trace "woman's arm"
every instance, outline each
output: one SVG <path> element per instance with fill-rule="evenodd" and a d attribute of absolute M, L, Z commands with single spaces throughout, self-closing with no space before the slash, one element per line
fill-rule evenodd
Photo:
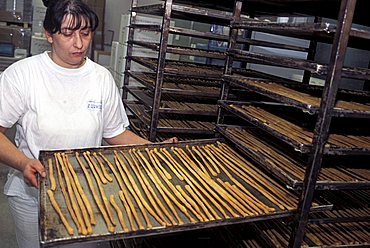
<path fill-rule="evenodd" d="M 104 139 L 108 144 L 113 145 L 129 145 L 129 144 L 133 145 L 148 144 L 153 143 L 149 141 L 143 138 L 142 138 L 131 131 L 126 129 L 125 131 L 118 135 L 114 137 L 110 138 L 106 138 Z M 175 137 L 163 141 L 165 142 L 163 143 L 177 143 L 178 141 L 179 140 Z"/>
<path fill-rule="evenodd" d="M 37 182 L 36 173 L 39 173 L 43 178 L 46 175 L 45 170 L 40 161 L 26 157 L 23 153 L 19 151 L 11 141 L 5 136 L 6 128 L 0 126 L 0 161 L 11 167 L 16 169 L 22 172 L 24 179 L 26 183 L 32 186 L 37 187 Z"/>

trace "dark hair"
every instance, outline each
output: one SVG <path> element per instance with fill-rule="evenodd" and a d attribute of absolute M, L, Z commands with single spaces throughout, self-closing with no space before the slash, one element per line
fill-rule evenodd
<path fill-rule="evenodd" d="M 61 26 L 64 18 L 67 14 L 72 16 L 73 31 L 74 30 L 80 29 L 83 21 L 85 21 L 86 25 L 87 26 L 81 28 L 88 28 L 93 32 L 97 29 L 99 22 L 98 18 L 95 12 L 91 10 L 89 6 L 80 0 L 42 0 L 44 4 L 47 8 L 43 24 L 44 29 L 50 34 L 54 34 L 61 31 Z"/>

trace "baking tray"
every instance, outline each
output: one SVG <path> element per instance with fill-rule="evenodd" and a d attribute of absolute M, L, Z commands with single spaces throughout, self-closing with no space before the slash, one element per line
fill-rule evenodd
<path fill-rule="evenodd" d="M 238 116 L 243 119 L 256 126 L 275 137 L 283 141 L 293 147 L 298 151 L 302 153 L 311 153 L 313 132 L 306 127 L 302 127 L 269 112 L 266 108 L 270 108 L 270 110 L 284 107 L 283 104 L 264 102 L 258 103 L 254 102 L 218 101 L 219 106 L 231 113 Z M 370 149 L 369 136 L 363 135 L 352 135 L 330 134 L 324 149 L 324 154 L 337 155 L 369 155 Z M 248 111 L 257 111 L 259 116 L 255 114 L 249 114 Z M 268 115 L 271 122 L 263 120 Z M 287 127 L 291 127 L 293 132 L 287 132 Z"/>
<path fill-rule="evenodd" d="M 199 163 L 194 159 L 183 164 L 170 148 L 181 149 L 191 157 L 190 153 L 186 150 L 187 146 L 203 149 L 207 146 L 213 148 L 226 144 L 219 139 L 199 140 L 185 141 L 174 144 L 155 143 L 147 145 L 102 147 L 66 150 L 41 151 L 39 158 L 49 174 L 48 161 L 54 159 L 55 154 L 65 153 L 70 163 L 76 173 L 85 194 L 95 215 L 96 223 L 93 227 L 93 233 L 87 235 L 77 234 L 76 229 L 66 209 L 65 203 L 57 179 L 57 186 L 54 195 L 66 219 L 74 229 L 74 234 L 69 236 L 45 193 L 51 187 L 49 176 L 39 181 L 40 189 L 39 193 L 40 215 L 39 213 L 41 246 L 50 246 L 69 243 L 103 241 L 133 237 L 141 237 L 158 234 L 183 231 L 253 221 L 290 216 L 295 213 L 298 201 L 298 197 L 283 187 L 274 183 L 268 175 L 264 175 L 263 179 L 259 178 L 262 172 L 248 162 L 238 165 L 241 170 L 248 168 L 256 176 L 251 176 L 248 182 L 229 169 L 227 174 L 222 168 L 227 166 L 220 157 L 214 161 L 220 172 L 213 176 L 209 175 L 213 167 L 202 162 L 191 169 L 186 164 Z M 112 172 L 103 160 L 103 164 L 114 181 L 103 185 L 103 190 L 108 198 L 112 194 L 124 215 L 124 221 L 129 228 L 125 231 L 119 223 L 114 209 L 110 206 L 113 218 L 117 223 L 113 232 L 109 232 L 97 206 L 91 194 L 81 167 L 76 158 L 77 151 L 85 166 L 89 168 L 82 155 L 85 152 L 101 154 L 108 159 L 116 170 L 118 177 Z M 150 150 L 166 148 L 177 163 L 172 162 L 179 171 L 187 173 L 184 180 L 180 180 L 169 166 L 158 157 L 163 168 L 161 168 L 153 162 L 131 166 L 126 161 L 123 154 L 130 157 L 130 149 L 134 149 L 136 153 L 141 152 L 146 159 L 150 161 L 146 152 L 146 148 Z M 156 209 L 155 212 L 172 225 L 163 224 L 145 209 L 144 211 L 152 227 L 148 226 L 143 213 L 139 210 L 140 206 L 135 199 L 134 195 L 140 192 L 142 196 L 142 203 L 145 207 L 144 200 L 155 209 L 145 192 L 151 192 L 154 199 L 158 199 L 157 204 L 163 204 L 162 215 Z M 237 198 L 235 191 L 239 192 L 248 190 L 254 202 L 258 203 L 260 210 L 240 213 L 234 206 L 241 206 L 239 202 L 229 206 L 227 199 Z M 118 195 L 120 189 L 127 193 L 126 199 L 131 199 L 133 206 L 132 210 L 136 211 L 139 219 L 144 226 L 140 230 L 136 224 L 131 228 L 128 219 L 128 215 Z M 186 195 L 194 200 L 195 208 L 182 192 L 180 198 L 167 182 L 175 186 L 186 189 L 185 185 L 198 193 Z M 176 205 L 174 199 L 169 206 L 156 186 L 163 185 L 162 191 L 167 190 L 182 204 Z M 115 150 L 127 169 L 121 174 L 114 160 Z M 331 206 L 314 203 L 312 209 L 319 211 L 330 209 Z M 227 192 L 218 179 L 233 185 L 238 181 L 233 190 Z M 88 171 L 96 191 L 98 192 L 96 182 L 89 169 Z M 159 179 L 160 183 L 153 184 L 151 179 L 155 174 Z M 269 191 L 265 185 L 275 185 L 274 193 Z M 140 178 L 145 178 L 148 183 L 143 187 Z M 213 220 L 206 212 L 202 212 L 206 207 L 213 217 Z M 164 213 L 164 208 L 168 211 L 174 222 Z M 201 172 L 200 168 L 206 168 L 207 176 Z M 135 185 L 138 186 L 132 191 L 127 187 Z M 154 172 L 149 172 L 143 168 L 153 168 Z M 208 192 L 211 198 L 206 198 L 203 192 Z M 122 186 L 120 188 L 117 178 L 121 178 Z M 201 204 L 204 200 L 199 200 L 199 198 L 207 199 L 207 203 Z M 137 168 L 141 173 L 136 173 L 132 168 Z M 271 199 L 266 196 L 266 192 L 272 195 Z M 56 176 L 55 163 L 54 165 L 54 173 Z M 201 157 L 195 156 L 201 162 Z M 278 197 L 281 193 L 285 197 Z M 207 178 L 207 183 L 202 183 Z M 198 207 L 199 212 L 194 212 Z M 189 177 L 194 179 L 189 181 Z M 181 198 L 185 199 L 184 203 Z"/>
<path fill-rule="evenodd" d="M 280 56 L 268 54 L 263 54 L 250 52 L 237 49 L 229 49 L 228 54 L 237 60 L 240 60 L 248 62 L 274 66 L 291 68 L 296 69 L 305 70 L 317 75 L 327 75 L 329 68 L 329 66 L 325 64 L 322 64 L 307 60 L 283 56 Z M 363 80 L 370 80 L 370 69 L 357 67 L 343 67 L 341 74 L 343 78 L 349 78 Z"/>
<path fill-rule="evenodd" d="M 275 81 L 268 79 L 252 77 L 230 76 L 224 76 L 224 79 L 239 87 L 243 87 L 244 88 L 268 97 L 277 101 L 291 105 L 304 111 L 311 114 L 316 114 L 319 112 L 320 102 L 320 95 L 322 91 L 322 88 L 314 87 L 305 87 L 305 85 L 298 85 L 298 83 L 283 83 L 282 80 Z M 370 114 L 370 105 L 366 102 L 359 102 L 358 99 L 362 99 L 364 101 L 369 101 L 370 99 L 368 95 L 360 95 L 356 92 L 348 92 L 342 91 L 338 94 L 347 100 L 338 100 L 333 110 L 333 116 L 344 117 L 369 118 Z"/>
<path fill-rule="evenodd" d="M 274 145 L 270 137 L 263 139 L 261 133 L 254 132 L 253 128 L 225 125 L 218 125 L 216 129 L 223 137 L 233 143 L 244 153 L 258 163 L 293 190 L 302 190 L 305 170 L 306 162 L 293 156 L 287 152 L 281 152 L 282 147 L 279 143 Z M 364 173 L 366 169 L 366 164 L 361 166 L 353 160 L 348 159 L 334 162 L 323 162 L 318 179 L 315 186 L 316 190 L 338 190 L 361 189 L 370 189 L 370 173 Z M 238 137 L 234 134 L 237 133 Z M 238 135 L 241 134 L 242 138 Z"/>

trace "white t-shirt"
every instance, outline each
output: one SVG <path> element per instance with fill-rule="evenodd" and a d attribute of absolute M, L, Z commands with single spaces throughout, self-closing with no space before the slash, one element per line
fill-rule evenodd
<path fill-rule="evenodd" d="M 112 76 L 107 69 L 86 58 L 86 62 L 82 67 L 75 69 L 66 69 L 55 64 L 46 53 L 24 59 L 9 66 L 0 76 L 0 126 L 11 128 L 15 123 L 17 128 L 15 139 L 16 146 L 27 156 L 31 158 L 38 158 L 40 150 L 91 147 L 100 146 L 103 138 L 110 138 L 122 133 L 129 124 L 119 93 Z M 21 172 L 11 169 L 3 192 L 8 195 L 18 195 L 25 198 L 37 196 L 37 190 L 25 184 Z"/>

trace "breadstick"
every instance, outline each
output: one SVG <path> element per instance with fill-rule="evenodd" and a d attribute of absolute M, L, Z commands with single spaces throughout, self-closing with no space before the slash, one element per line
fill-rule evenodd
<path fill-rule="evenodd" d="M 221 219 L 214 210 L 210 207 L 208 203 L 198 192 L 196 193 L 193 191 L 190 185 L 185 185 L 185 188 L 194 199 L 200 206 L 206 215 L 208 219 L 212 221 L 213 220 L 217 219 Z M 206 206 L 207 205 L 214 214 L 214 216 L 209 212 Z"/>
<path fill-rule="evenodd" d="M 79 153 L 77 151 L 76 154 L 76 158 L 79 164 L 83 171 L 87 181 L 92 194 L 95 201 L 100 211 L 107 226 L 109 232 L 113 233 L 114 232 L 114 228 L 111 222 L 110 221 L 105 209 L 100 200 L 95 190 L 90 176 L 85 166 L 79 157 Z"/>
<path fill-rule="evenodd" d="M 74 234 L 74 230 L 73 229 L 69 224 L 59 207 L 59 206 L 54 197 L 54 196 L 53 192 L 49 189 L 47 192 L 49 199 L 53 207 L 58 214 L 62 222 L 66 229 L 68 234 L 72 236 Z"/>
<path fill-rule="evenodd" d="M 110 162 L 100 151 L 99 154 L 108 165 L 111 170 L 113 173 L 119 185 L 121 190 L 124 190 L 124 187 L 121 179 L 119 175 L 112 164 Z"/>
<path fill-rule="evenodd" d="M 98 177 L 95 179 L 97 180 L 101 179 L 100 180 L 103 184 L 107 184 L 108 181 L 107 180 L 100 169 L 95 162 L 91 157 L 91 155 L 89 151 L 85 151 L 83 154 L 86 159 L 86 157 L 87 155 L 90 162 L 88 163 L 91 168 L 92 166 L 95 172 L 96 170 Z"/>
<path fill-rule="evenodd" d="M 163 226 L 170 226 L 171 224 L 166 221 L 161 210 L 158 207 L 156 203 L 151 194 L 147 188 L 147 184 L 144 183 L 144 181 L 141 176 L 136 169 L 136 167 L 139 168 L 138 162 L 132 154 L 130 149 L 129 154 L 130 152 L 131 161 L 130 159 L 123 151 L 120 151 L 123 157 L 125 158 L 129 165 L 132 170 L 136 176 L 149 201 L 156 211 L 155 212 L 148 206 L 146 206 L 146 207 L 148 211 L 157 221 L 159 223 Z M 132 159 L 133 163 L 131 162 Z M 139 162 L 141 163 L 140 159 Z M 155 198 L 157 198 L 156 195 Z"/>
<path fill-rule="evenodd" d="M 53 191 L 55 191 L 56 187 L 56 183 L 53 172 L 53 168 L 52 159 L 50 158 L 49 157 L 48 162 L 49 175 L 50 185 L 50 189 Z"/>
<path fill-rule="evenodd" d="M 129 220 L 130 226 L 132 231 L 136 231 L 136 228 L 134 224 L 132 213 L 130 208 L 134 209 L 134 206 L 133 208 L 132 203 L 128 197 L 126 198 L 124 195 L 123 190 L 120 190 L 119 192 L 119 196 L 124 206 Z M 128 199 L 128 201 L 125 200 Z"/>
<path fill-rule="evenodd" d="M 101 197 L 103 201 L 103 203 L 109 218 L 111 222 L 114 226 L 116 225 L 115 221 L 111 213 L 109 206 L 108 200 L 105 193 L 100 181 L 99 178 L 101 179 L 96 170 L 95 170 L 97 166 L 95 165 L 94 167 L 94 162 L 92 162 L 92 159 L 90 155 L 90 152 L 86 151 L 88 152 L 84 152 L 83 155 L 89 166 L 92 172 L 96 182 L 101 195 Z"/>
<path fill-rule="evenodd" d="M 72 181 L 74 181 L 77 187 L 77 189 L 80 195 L 88 213 L 90 218 L 90 222 L 91 224 L 95 225 L 95 218 L 90 204 L 82 188 L 77 175 L 72 166 L 69 162 L 68 157 L 66 154 L 67 158 L 67 165 L 73 179 Z"/>
<path fill-rule="evenodd" d="M 172 184 L 170 181 L 166 180 L 165 176 L 164 175 L 160 170 L 157 165 L 160 163 L 157 159 L 154 154 L 154 151 L 152 151 L 152 157 L 154 158 L 155 164 L 154 162 L 155 167 L 159 174 L 169 187 L 177 198 L 185 205 L 186 209 L 180 204 L 182 208 L 183 209 L 179 209 L 184 212 L 184 213 L 189 219 L 192 223 L 196 222 L 196 220 L 189 215 L 188 216 L 186 208 L 189 209 L 201 222 L 202 220 L 202 218 L 192 207 L 177 190 Z M 137 153 L 147 164 L 148 162 L 142 154 L 141 153 L 139 149 L 137 152 Z M 174 203 L 177 205 L 178 205 L 176 202 Z"/>
<path fill-rule="evenodd" d="M 206 166 L 210 172 L 212 176 L 216 176 L 218 175 L 212 168 L 202 154 L 196 147 L 197 146 L 193 146 L 192 149 L 201 159 L 202 161 Z"/>
<path fill-rule="evenodd" d="M 206 176 L 210 178 L 210 174 L 209 176 L 208 172 L 202 163 L 200 162 L 192 151 L 193 150 L 189 148 L 189 145 L 186 145 L 186 148 L 188 152 L 191 156 L 194 161 L 195 161 L 198 166 L 199 164 L 199 166 L 201 170 Z"/>
<path fill-rule="evenodd" d="M 126 166 L 116 150 L 115 149 L 114 153 L 119 163 L 116 165 L 121 167 L 127 176 L 129 181 L 132 184 L 130 185 L 124 176 L 124 174 L 121 175 L 125 182 L 129 190 L 138 204 L 139 208 L 141 211 L 147 226 L 147 229 L 151 229 L 153 227 L 151 223 L 150 222 L 145 210 L 147 208 L 148 212 L 154 214 L 153 216 L 157 219 L 158 218 L 161 222 L 159 223 L 163 223 L 163 220 L 162 220 L 157 216 L 143 197 L 135 181 L 132 177 Z"/>
<path fill-rule="evenodd" d="M 88 234 L 92 234 L 92 229 L 87 212 L 86 208 L 82 200 L 77 188 L 76 183 L 73 179 L 69 169 L 71 166 L 69 162 L 68 157 L 66 154 L 62 154 L 64 163 L 65 171 L 67 175 L 68 179 L 71 184 L 74 194 L 77 200 L 78 205 L 81 210 L 83 221 L 81 219 L 82 225 L 81 223 L 82 229 L 82 234 L 87 235 Z M 84 233 L 86 229 L 86 234 L 85 234 Z"/>
<path fill-rule="evenodd" d="M 200 217 L 197 218 L 201 221 L 208 221 L 208 219 L 202 212 L 197 204 L 193 201 L 191 197 L 187 195 L 185 191 L 182 189 L 180 185 L 177 185 L 175 186 L 179 193 L 184 197 L 186 201 L 190 203 L 190 205 L 194 208 L 196 212 Z"/>
<path fill-rule="evenodd" d="M 196 180 L 189 175 L 188 174 L 184 168 L 180 167 L 180 168 L 185 176 L 185 179 L 189 179 L 187 181 L 189 185 L 194 185 L 207 197 L 220 212 L 226 219 L 230 218 L 226 213 L 223 208 L 219 205 L 215 199 L 208 194 L 208 191 L 207 191 L 196 182 Z M 180 155 L 179 156 L 173 147 L 171 149 L 179 158 L 182 162 L 182 163 L 186 163 L 187 162 L 183 160 Z M 211 191 L 210 194 L 215 193 Z"/>
<path fill-rule="evenodd" d="M 66 203 L 67 208 L 71 216 L 71 217 L 77 228 L 77 232 L 80 233 L 81 233 L 81 228 L 78 221 L 76 216 L 71 205 L 71 203 L 66 191 L 62 176 L 60 167 L 59 166 L 59 160 L 57 155 L 56 153 L 54 154 L 56 163 L 58 178 L 61 190 Z"/>
<path fill-rule="evenodd" d="M 112 177 L 108 174 L 103 164 L 100 159 L 97 155 L 96 152 L 93 152 L 93 155 L 99 164 L 105 178 L 110 182 L 114 181 L 113 180 Z"/>
<path fill-rule="evenodd" d="M 119 219 L 119 221 L 124 232 L 128 232 L 128 228 L 125 223 L 122 212 L 119 207 L 114 200 L 114 196 L 112 195 L 110 195 L 110 202 L 113 207 L 116 211 Z"/>
<path fill-rule="evenodd" d="M 114 156 L 115 162 L 123 181 L 124 181 L 127 188 L 133 196 L 139 207 L 141 211 L 145 213 L 145 211 L 144 211 L 140 201 L 139 202 L 135 193 L 129 183 L 128 180 L 125 175 L 121 168 L 120 163 L 117 157 L 118 156 Z M 127 201 L 130 207 L 137 224 L 139 229 L 141 230 L 145 229 L 140 220 L 138 216 L 134 206 L 131 200 L 128 195 L 126 190 L 122 190 L 122 191 L 124 194 L 125 199 L 127 199 Z"/>
<path fill-rule="evenodd" d="M 170 226 L 171 225 L 176 225 L 176 223 L 172 216 L 169 213 L 155 193 L 151 186 L 144 175 L 140 171 L 139 165 L 137 164 L 136 160 L 132 159 L 135 163 L 136 168 L 132 166 L 132 168 L 134 172 L 141 181 L 139 182 L 143 182 L 146 187 L 142 187 L 147 190 L 149 194 L 147 194 L 149 199 L 159 215 L 162 215 L 161 210 L 164 211 L 163 212 L 170 221 L 171 223 L 166 222 L 166 225 Z M 160 209 L 158 209 L 157 205 L 154 203 L 157 203 L 160 208 Z M 139 160 L 140 164 L 142 164 L 142 160 Z M 132 153 L 131 151 L 130 156 L 133 157 Z M 163 218 L 164 222 L 165 221 L 167 219 Z"/>
<path fill-rule="evenodd" d="M 190 158 L 185 156 L 182 152 L 182 149 L 176 147 L 176 148 L 173 149 L 173 151 L 186 167 L 194 176 L 203 186 L 213 197 L 215 199 L 225 208 L 227 209 L 232 216 L 236 217 L 240 217 L 240 215 L 239 215 L 232 210 L 220 197 L 224 198 L 228 198 L 227 195 L 220 192 L 217 192 L 221 195 L 219 196 L 217 193 L 209 187 L 207 182 L 206 182 L 200 177 L 198 173 L 194 172 L 194 170 L 190 167 L 191 162 Z M 221 208 L 224 213 L 224 215 L 226 215 L 225 211 Z M 212 179 L 207 181 L 212 182 Z M 224 218 L 230 218 L 228 217 L 224 216 L 226 217 Z"/>
<path fill-rule="evenodd" d="M 184 163 L 187 168 L 217 200 L 235 217 L 239 217 L 239 215 L 232 210 L 225 202 L 229 203 L 234 209 L 242 215 L 245 215 L 246 210 L 238 204 L 238 202 L 233 196 L 229 194 L 222 188 L 213 180 L 210 178 L 205 177 L 204 175 L 199 168 L 195 165 L 184 151 L 183 149 L 179 148 L 175 148 L 175 152 L 176 150 L 180 156 L 184 158 L 187 162 L 188 163 Z M 224 201 L 220 199 L 218 195 L 220 195 L 225 201 Z M 215 190 L 218 194 L 214 193 Z"/>
<path fill-rule="evenodd" d="M 81 229 L 80 233 L 84 235 L 88 234 L 87 233 L 87 230 L 84 222 L 82 218 L 78 207 L 75 200 L 74 195 L 71 184 L 69 175 L 68 173 L 64 162 L 62 156 L 64 156 L 63 154 L 57 153 L 57 156 L 63 172 L 65 181 L 66 183 L 68 194 L 70 198 L 73 211 L 75 212 L 77 220 Z"/>
<path fill-rule="evenodd" d="M 174 215 L 180 225 L 184 223 L 179 216 L 174 207 L 169 199 L 170 198 L 171 198 L 170 194 L 167 190 L 162 184 L 159 179 L 156 175 L 153 169 L 149 166 L 144 166 L 143 164 L 143 167 L 147 174 L 162 196 L 167 205 L 170 209 Z M 152 159 L 151 154 L 148 149 L 147 152 L 152 164 L 154 164 L 153 157 Z"/>
<path fill-rule="evenodd" d="M 234 184 L 238 186 L 239 189 L 249 196 L 250 200 L 250 201 L 254 201 L 254 205 L 259 206 L 260 209 L 267 213 L 275 210 L 274 208 L 271 208 L 267 206 L 258 199 L 245 188 L 239 181 L 234 178 L 224 166 L 220 166 L 221 168 L 228 177 Z M 255 182 L 253 182 L 247 181 L 248 184 L 254 184 L 250 186 L 254 186 Z M 228 162 L 227 159 L 226 161 L 225 159 L 224 161 L 227 166 Z M 238 175 L 237 172 L 236 175 Z M 231 170 L 233 171 L 232 168 Z M 242 179 L 244 180 L 243 177 Z M 221 159 L 221 156 L 220 157 Z"/>
<path fill-rule="evenodd" d="M 242 179 L 251 186 L 253 187 L 266 197 L 268 200 L 276 205 L 281 209 L 284 210 L 286 209 L 284 205 L 277 201 L 271 193 L 262 188 L 256 181 L 252 179 L 249 175 L 255 175 L 255 173 L 251 171 L 250 171 L 248 175 L 246 173 L 242 172 L 242 169 L 238 167 L 238 168 L 227 159 L 224 159 L 226 155 L 229 159 L 229 156 L 224 153 L 222 153 L 224 156 L 220 156 L 218 157 L 224 161 L 226 166 L 235 174 Z M 259 183 L 262 179 L 263 180 L 260 176 L 256 175 L 258 179 Z M 226 171 L 226 169 L 223 170 Z"/>

